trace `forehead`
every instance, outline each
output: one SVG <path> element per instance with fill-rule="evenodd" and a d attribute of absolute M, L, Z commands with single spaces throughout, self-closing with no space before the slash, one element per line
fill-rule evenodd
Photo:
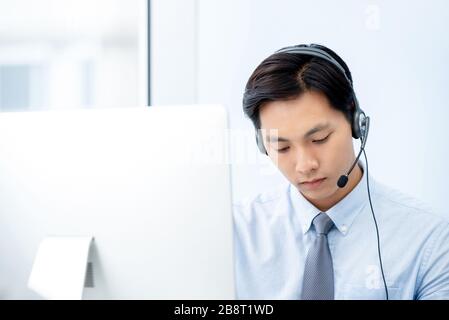
<path fill-rule="evenodd" d="M 261 107 L 259 115 L 262 129 L 278 129 L 279 133 L 292 131 L 302 133 L 306 132 L 317 124 L 327 122 L 331 124 L 335 124 L 339 121 L 344 120 L 344 114 L 332 107 L 324 94 L 316 92 L 306 92 L 296 98 L 283 101 L 272 101 L 265 104 Z"/>

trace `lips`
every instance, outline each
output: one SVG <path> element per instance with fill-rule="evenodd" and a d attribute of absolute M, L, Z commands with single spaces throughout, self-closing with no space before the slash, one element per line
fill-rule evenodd
<path fill-rule="evenodd" d="M 309 184 L 317 182 L 321 180 L 323 180 L 326 178 L 321 178 L 317 179 L 308 181 L 301 182 L 301 184 Z"/>
<path fill-rule="evenodd" d="M 301 188 L 305 189 L 309 191 L 314 191 L 320 189 L 323 184 L 326 179 L 327 178 L 319 178 L 321 179 L 316 179 L 300 183 L 301 187 Z"/>

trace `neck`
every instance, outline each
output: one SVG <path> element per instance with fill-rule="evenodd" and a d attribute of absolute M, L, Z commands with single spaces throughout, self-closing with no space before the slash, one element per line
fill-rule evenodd
<path fill-rule="evenodd" d="M 360 181 L 363 175 L 363 171 L 357 163 L 352 172 L 350 173 L 348 182 L 346 186 L 337 190 L 332 196 L 325 199 L 311 201 L 312 204 L 321 211 L 324 212 L 328 210 L 340 201 L 355 188 Z"/>

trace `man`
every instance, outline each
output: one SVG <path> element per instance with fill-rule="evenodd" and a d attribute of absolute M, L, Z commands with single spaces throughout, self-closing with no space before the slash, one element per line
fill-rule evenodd
<path fill-rule="evenodd" d="M 366 118 L 359 118 L 357 100 L 353 91 L 351 74 L 345 62 L 331 49 L 318 45 L 300 45 L 282 49 L 264 60 L 256 69 L 248 80 L 243 100 L 244 111 L 256 127 L 259 148 L 270 157 L 289 182 L 274 189 L 234 205 L 236 272 L 237 298 L 245 299 L 449 299 L 449 221 L 432 213 L 426 206 L 414 199 L 375 181 L 368 173 L 367 161 L 357 160 L 352 141 L 358 131 L 366 143 L 367 127 Z M 338 187 L 340 177 L 349 172 L 347 182 Z"/>

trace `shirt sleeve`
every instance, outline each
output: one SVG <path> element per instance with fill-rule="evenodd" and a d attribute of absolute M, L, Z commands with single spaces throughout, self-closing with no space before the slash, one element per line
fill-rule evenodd
<path fill-rule="evenodd" d="M 439 230 L 436 230 L 434 239 L 431 243 L 426 254 L 427 258 L 423 263 L 422 276 L 417 293 L 417 299 L 420 300 L 441 300 L 439 299 L 449 300 L 449 223 L 444 223 Z"/>

